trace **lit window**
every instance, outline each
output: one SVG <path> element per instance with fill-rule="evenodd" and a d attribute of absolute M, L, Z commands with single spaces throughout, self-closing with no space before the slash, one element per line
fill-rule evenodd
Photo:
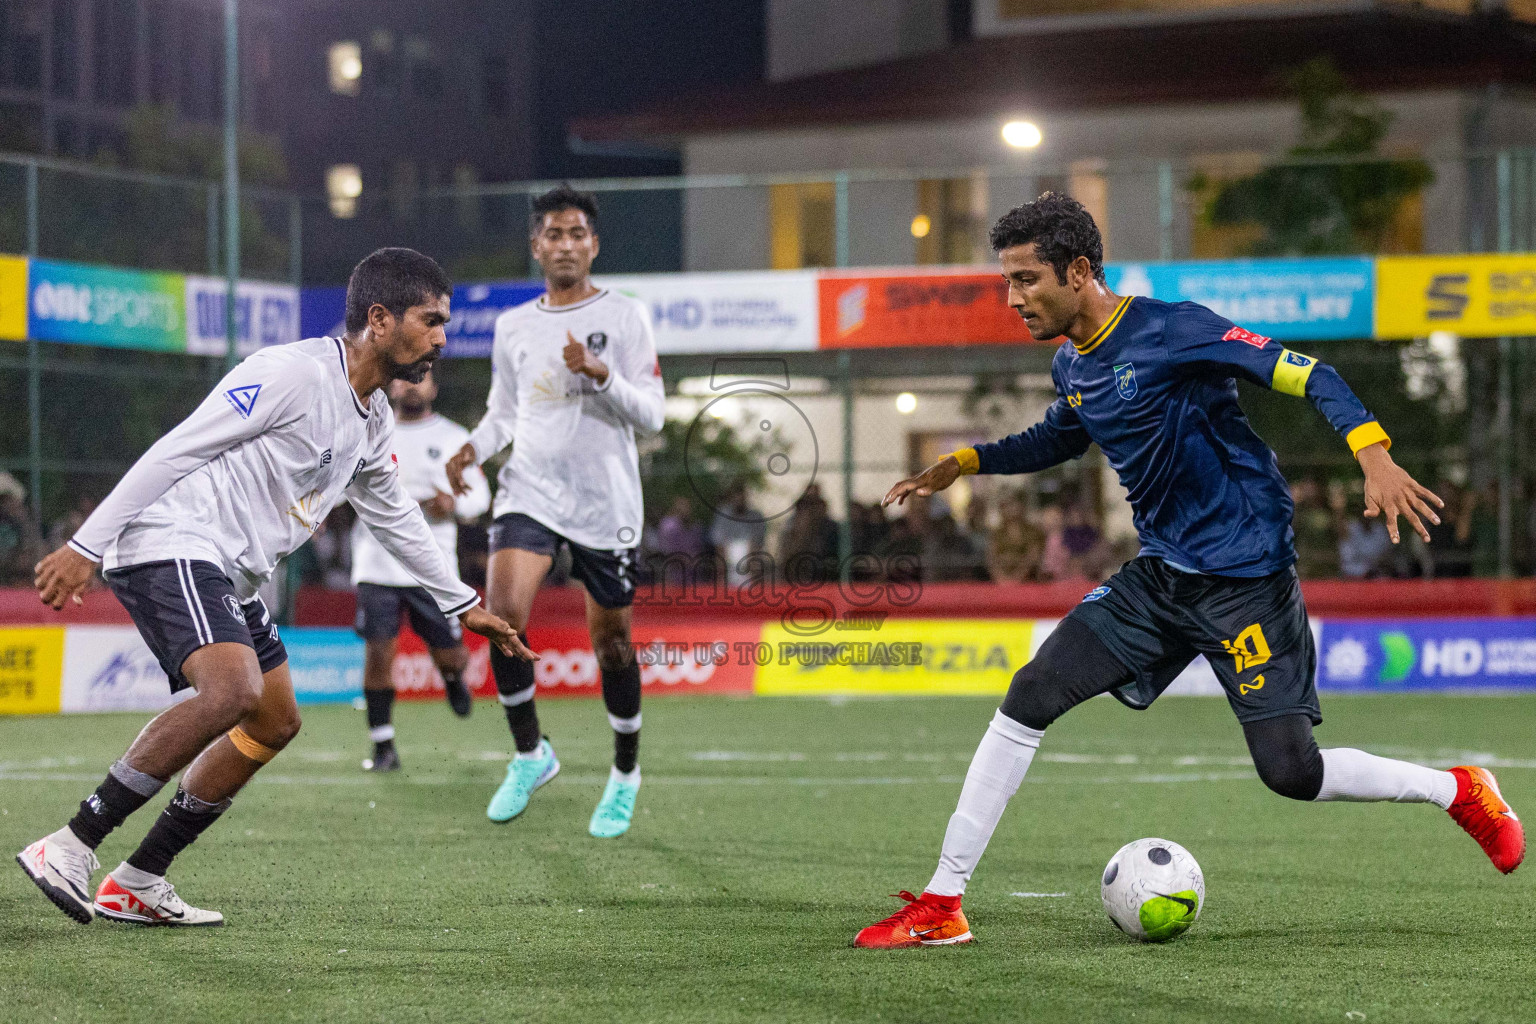
<path fill-rule="evenodd" d="M 351 218 L 356 215 L 359 198 L 362 192 L 362 180 L 360 168 L 355 164 L 341 164 L 331 166 L 326 172 L 326 184 L 331 212 L 338 218 Z"/>
<path fill-rule="evenodd" d="M 335 93 L 342 95 L 355 96 L 359 95 L 361 77 L 363 68 L 360 45 L 355 41 L 343 41 L 332 44 L 329 49 L 328 59 L 330 88 Z"/>

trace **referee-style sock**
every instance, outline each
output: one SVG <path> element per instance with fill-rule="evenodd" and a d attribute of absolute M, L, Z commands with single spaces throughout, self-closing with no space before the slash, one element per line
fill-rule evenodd
<path fill-rule="evenodd" d="M 533 663 L 506 656 L 493 643 L 490 647 L 490 661 L 499 699 L 504 708 L 517 751 L 524 754 L 531 753 L 539 748 L 542 737 L 534 704 L 535 688 Z M 526 634 L 518 634 L 526 645 Z"/>
<path fill-rule="evenodd" d="M 968 770 L 957 807 L 947 826 L 938 867 L 925 892 L 941 896 L 961 896 L 987 845 L 1005 808 L 1020 785 L 1044 734 L 1007 717 L 999 710 L 995 715 L 978 747 Z"/>
<path fill-rule="evenodd" d="M 1393 802 L 1429 802 L 1447 810 L 1454 801 L 1457 793 L 1456 777 L 1450 773 L 1402 761 L 1380 757 L 1354 748 L 1330 748 L 1321 751 L 1324 766 L 1322 787 L 1314 799 L 1318 801 Z"/>
<path fill-rule="evenodd" d="M 126 861 L 130 866 L 154 876 L 164 876 L 174 858 L 195 840 L 226 811 L 232 802 L 229 798 L 215 804 L 204 801 L 179 788 L 174 797 L 156 821 L 137 849 Z"/>
<path fill-rule="evenodd" d="M 166 782 L 138 771 L 121 759 L 112 765 L 106 778 L 91 796 L 82 801 L 78 812 L 68 823 L 69 830 L 89 848 L 96 849 L 109 833 L 124 822 L 126 818 L 139 809 L 163 787 Z"/>
<path fill-rule="evenodd" d="M 623 668 L 601 671 L 602 692 L 610 724 L 614 731 L 615 747 L 614 768 L 621 773 L 632 773 L 637 763 L 641 722 L 641 677 L 638 663 L 632 662 Z"/>

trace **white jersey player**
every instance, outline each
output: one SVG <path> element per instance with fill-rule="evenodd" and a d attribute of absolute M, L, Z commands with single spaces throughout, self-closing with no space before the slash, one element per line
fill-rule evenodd
<path fill-rule="evenodd" d="M 463 679 L 468 656 L 457 621 L 443 614 L 428 592 L 418 585 L 408 569 L 390 554 L 361 519 L 352 530 L 352 579 L 357 595 L 356 631 L 365 641 L 363 688 L 373 755 L 363 763 L 366 771 L 391 771 L 400 768 L 392 714 L 395 691 L 392 672 L 402 615 L 408 616 L 414 632 L 424 641 L 442 678 L 450 707 L 463 718 L 471 713 L 471 696 Z M 403 490 L 420 505 L 447 564 L 457 569 L 458 520 L 472 520 L 487 511 L 491 492 L 478 467 L 465 474 L 469 492 L 455 499 L 445 472 L 446 460 L 464 444 L 470 432 L 432 410 L 438 392 L 435 370 L 418 382 L 395 380 L 387 391 L 396 419 L 394 449 Z"/>
<path fill-rule="evenodd" d="M 493 352 L 493 381 L 486 415 L 447 468 L 456 490 L 464 486 L 458 475 L 512 445 L 512 452 L 499 475 L 488 582 L 490 608 L 521 631 L 527 624 L 534 597 L 561 546 L 570 548 L 573 576 L 586 586 L 588 624 L 601 675 L 603 696 L 615 737 L 615 766 L 588 828 L 595 837 L 616 837 L 629 829 L 639 784 L 640 673 L 630 641 L 635 551 L 644 524 L 635 436 L 659 432 L 664 419 L 664 393 L 647 311 L 640 302 L 594 285 L 589 274 L 598 250 L 594 197 L 562 185 L 532 203 L 532 254 L 545 270 L 547 294 L 498 317 Z M 518 751 L 486 812 L 493 821 L 504 822 L 522 812 L 532 793 L 560 770 L 553 748 L 541 734 L 534 707 L 535 679 L 530 665 L 491 651 L 492 670 Z"/>
<path fill-rule="evenodd" d="M 44 602 L 58 610 L 89 584 L 98 564 L 170 680 L 172 692 L 192 686 L 197 693 L 151 721 L 65 827 L 29 845 L 16 859 L 57 907 L 82 924 L 99 915 L 160 926 L 221 924 L 223 915 L 186 905 L 164 877 L 171 860 L 220 816 L 241 787 L 294 737 L 300 724 L 284 647 L 257 592 L 279 561 L 307 540 L 334 506 L 344 499 L 433 599 L 438 608 L 515 656 L 532 657 L 507 624 L 479 607 L 477 597 L 449 568 L 417 503 L 402 488 L 393 452 L 393 417 L 380 389 L 396 378 L 421 379 L 444 347 L 451 286 L 436 262 L 409 249 L 383 249 L 362 260 L 348 282 L 346 334 L 262 350 L 233 369 L 193 414 L 148 450 L 69 542 L 38 563 L 36 585 Z M 180 786 L 137 850 L 91 893 L 96 849 L 104 838 L 185 767 Z"/>

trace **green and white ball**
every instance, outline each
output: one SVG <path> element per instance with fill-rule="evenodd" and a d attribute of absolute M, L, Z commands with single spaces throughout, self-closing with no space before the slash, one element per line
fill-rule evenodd
<path fill-rule="evenodd" d="M 1205 890 L 1203 874 L 1196 860 L 1179 844 L 1159 838 L 1146 838 L 1125 845 L 1111 858 L 1102 876 L 1102 903 L 1112 922 L 1127 934 L 1142 941 L 1161 942 L 1174 938 L 1186 931 L 1197 919 L 1203 905 Z"/>

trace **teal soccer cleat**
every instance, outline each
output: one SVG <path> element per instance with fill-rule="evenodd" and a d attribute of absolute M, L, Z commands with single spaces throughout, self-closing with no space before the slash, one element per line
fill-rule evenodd
<path fill-rule="evenodd" d="M 640 783 L 639 773 L 637 768 L 633 774 L 633 781 L 625 781 L 615 773 L 611 774 L 602 797 L 593 814 L 589 824 L 589 833 L 596 838 L 615 838 L 624 834 L 630 827 Z"/>
<path fill-rule="evenodd" d="M 514 758 L 509 764 L 504 781 L 493 796 L 487 808 L 487 817 L 494 822 L 506 822 L 520 814 L 526 807 L 533 792 L 556 776 L 561 767 L 547 738 L 542 740 L 535 756 Z"/>

